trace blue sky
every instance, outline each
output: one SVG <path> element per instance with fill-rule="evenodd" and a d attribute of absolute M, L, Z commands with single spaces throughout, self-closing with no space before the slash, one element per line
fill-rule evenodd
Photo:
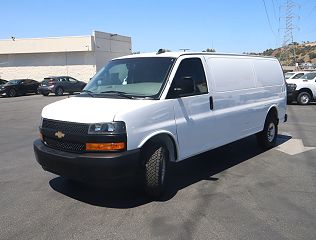
<path fill-rule="evenodd" d="M 279 7 L 285 4 L 285 0 L 223 0 L 219 1 L 211 0 L 126 0 L 94 0 L 90 1 L 56 0 L 2 0 L 0 4 L 1 13 L 0 30 L 0 39 L 7 39 L 13 36 L 17 38 L 30 38 L 64 36 L 89 35 L 95 30 L 115 33 L 132 37 L 132 51 L 148 52 L 155 51 L 161 47 L 175 51 L 186 47 L 192 51 L 201 51 L 207 48 L 214 48 L 218 52 L 231 52 L 235 53 L 250 52 L 260 52 L 266 49 L 281 46 L 283 39 L 283 30 L 278 29 L 285 27 L 285 7 Z M 292 20 L 295 26 L 294 35 L 294 41 L 300 42 L 305 41 L 316 41 L 316 0 L 294 0 L 298 5 L 293 11 L 298 17 Z"/>

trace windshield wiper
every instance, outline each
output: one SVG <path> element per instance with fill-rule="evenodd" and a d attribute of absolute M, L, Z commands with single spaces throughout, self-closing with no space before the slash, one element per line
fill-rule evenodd
<path fill-rule="evenodd" d="M 99 93 L 101 94 L 105 94 L 118 95 L 118 96 L 130 99 L 134 99 L 134 97 L 126 94 L 125 92 L 110 90 L 112 91 L 104 91 Z"/>
<path fill-rule="evenodd" d="M 96 96 L 92 94 L 94 93 L 93 92 L 89 90 L 83 90 L 79 93 L 87 93 L 89 96 L 94 97 Z"/>

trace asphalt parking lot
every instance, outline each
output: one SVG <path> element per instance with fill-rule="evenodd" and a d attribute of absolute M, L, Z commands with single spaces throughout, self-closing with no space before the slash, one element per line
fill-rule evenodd
<path fill-rule="evenodd" d="M 278 147 L 263 153 L 257 145 L 254 137 L 250 137 L 187 160 L 173 166 L 173 174 L 167 195 L 160 201 L 152 201 L 144 196 L 140 188 L 134 185 L 112 188 L 74 183 L 43 170 L 34 158 L 32 143 L 38 136 L 41 109 L 47 104 L 67 97 L 31 95 L 13 98 L 0 98 L 0 239 L 227 239 L 316 239 L 316 148 L 316 103 L 306 106 L 290 105 L 287 111 L 289 121 L 279 127 Z"/>

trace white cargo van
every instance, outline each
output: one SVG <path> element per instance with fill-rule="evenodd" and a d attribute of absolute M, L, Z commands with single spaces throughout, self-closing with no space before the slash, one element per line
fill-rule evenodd
<path fill-rule="evenodd" d="M 42 111 L 42 122 L 40 128 L 41 138 L 34 142 L 35 157 L 45 170 L 68 178 L 86 181 L 94 180 L 99 181 L 109 180 L 113 181 L 137 175 L 143 176 L 145 188 L 149 195 L 158 196 L 162 194 L 165 186 L 169 162 L 177 162 L 201 153 L 224 145 L 256 133 L 260 144 L 265 149 L 272 148 L 276 142 L 279 123 L 286 121 L 286 87 L 281 67 L 277 59 L 269 57 L 207 53 L 180 53 L 160 51 L 156 53 L 132 55 L 112 60 L 92 78 L 81 94 L 46 106 Z"/>

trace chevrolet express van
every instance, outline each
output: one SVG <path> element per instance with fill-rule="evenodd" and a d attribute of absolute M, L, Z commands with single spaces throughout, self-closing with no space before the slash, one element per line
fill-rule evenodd
<path fill-rule="evenodd" d="M 165 52 L 160 50 L 156 53 L 134 55 L 113 59 L 91 79 L 81 94 L 50 104 L 43 108 L 41 117 L 40 138 L 33 143 L 36 159 L 44 170 L 72 179 L 84 181 L 99 181 L 127 179 L 136 175 L 142 175 L 146 192 L 153 197 L 159 197 L 164 191 L 169 162 L 177 162 L 246 137 L 253 134 L 257 135 L 258 141 L 264 149 L 272 148 L 276 143 L 279 123 L 286 121 L 286 87 L 281 67 L 277 59 L 270 57 L 209 53 Z"/>

